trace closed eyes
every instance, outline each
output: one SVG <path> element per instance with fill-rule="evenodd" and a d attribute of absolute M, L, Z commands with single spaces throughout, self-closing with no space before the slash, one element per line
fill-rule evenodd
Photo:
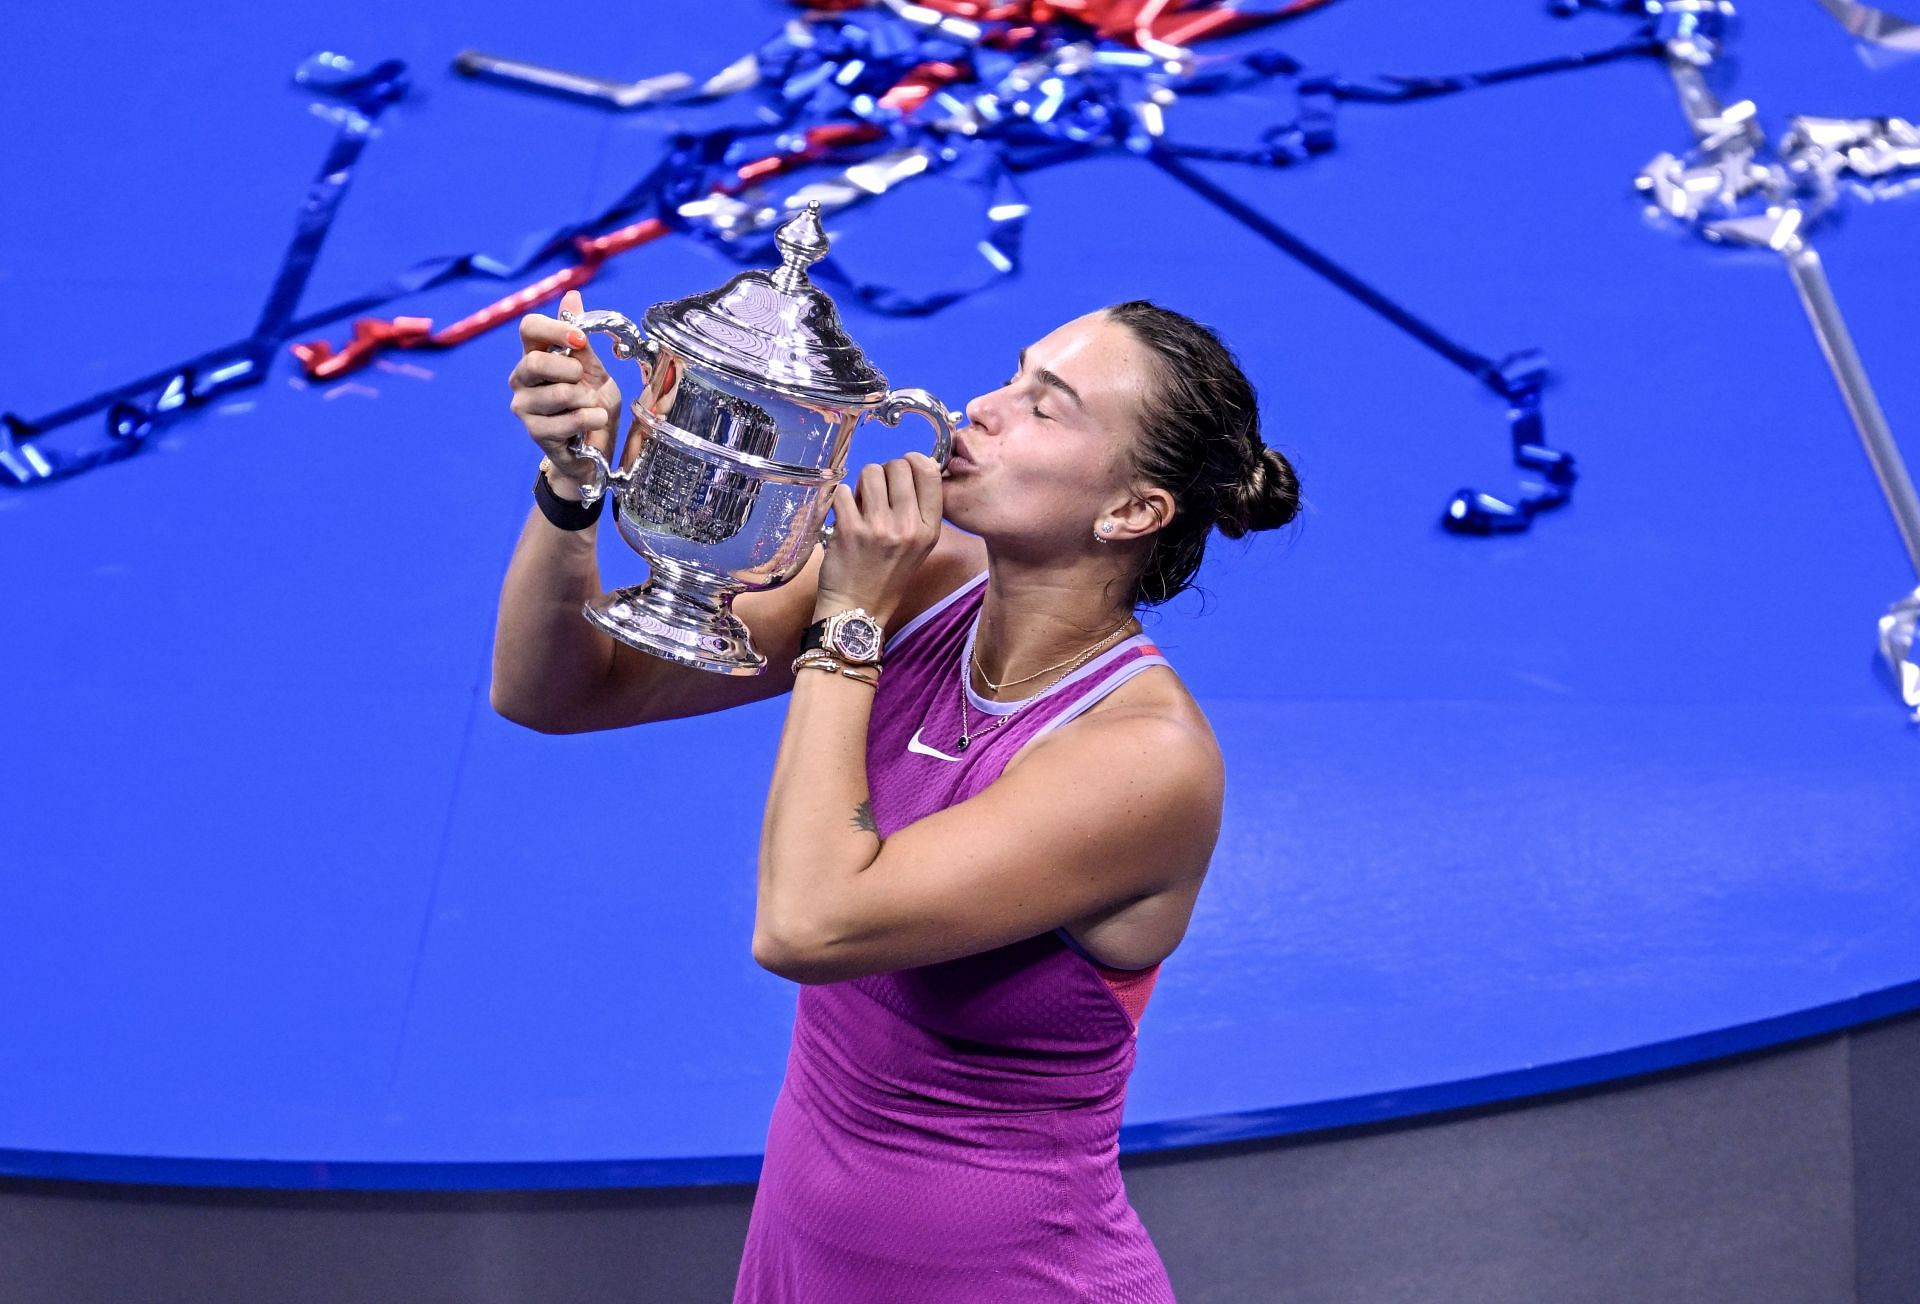
<path fill-rule="evenodd" d="M 1051 370 L 1043 368 L 1035 372 L 1035 378 L 1042 386 L 1056 389 L 1063 393 L 1084 413 L 1086 406 L 1085 401 L 1076 389 Z M 1019 355 L 1019 368 L 1024 371 L 1028 350 L 1022 349 Z M 1034 411 L 1045 419 L 1052 419 L 1036 407 Z"/>
<path fill-rule="evenodd" d="M 1053 419 L 1035 403 L 1029 410 L 1038 418 L 1049 421 Z M 1010 388 L 1019 382 L 1019 376 L 1017 372 L 1004 383 Z"/>

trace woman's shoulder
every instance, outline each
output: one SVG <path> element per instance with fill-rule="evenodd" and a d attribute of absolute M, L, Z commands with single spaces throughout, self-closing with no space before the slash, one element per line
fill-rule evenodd
<path fill-rule="evenodd" d="M 1053 787 L 1056 803 L 1064 786 L 1079 809 L 1109 810 L 1130 828 L 1158 830 L 1148 836 L 1166 891 L 1146 897 L 1136 908 L 1154 910 L 1146 901 L 1183 900 L 1190 911 L 1193 893 L 1207 870 L 1224 814 L 1225 770 L 1219 745 L 1201 707 L 1167 665 L 1154 665 L 1131 676 L 1082 714 L 1024 744 L 1001 773 L 1039 780 L 1031 788 Z M 1109 955 L 1168 954 L 1177 938 L 1132 948 L 1116 943 L 1112 933 L 1120 921 L 1110 913 L 1098 939 Z"/>
<path fill-rule="evenodd" d="M 1126 764 L 1128 757 L 1137 761 L 1143 772 L 1157 771 L 1169 777 L 1178 774 L 1209 787 L 1219 787 L 1223 762 L 1218 741 L 1199 703 L 1171 666 L 1156 664 L 1135 672 L 1074 718 L 1030 741 L 1012 760 L 1019 761 L 1043 746 L 1085 748 L 1101 753 L 1103 764 Z"/>
<path fill-rule="evenodd" d="M 1218 743 L 1203 709 L 1181 678 L 1169 665 L 1154 665 L 1134 675 L 1107 694 L 1085 713 L 1085 719 L 1102 715 L 1109 724 L 1124 719 L 1154 723 L 1158 733 L 1192 747 L 1218 755 Z"/>

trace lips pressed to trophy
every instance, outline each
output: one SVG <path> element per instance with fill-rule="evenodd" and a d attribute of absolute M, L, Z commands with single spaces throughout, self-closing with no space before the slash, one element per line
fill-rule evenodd
<path fill-rule="evenodd" d="M 808 280 L 807 269 L 829 249 L 814 202 L 777 232 L 783 266 L 742 272 L 719 289 L 651 307 L 641 328 L 618 312 L 561 313 L 577 330 L 610 334 L 617 358 L 638 360 L 645 381 L 616 470 L 593 448 L 576 439 L 571 451 L 594 461 L 594 478 L 581 495 L 589 504 L 610 490 L 621 537 L 650 562 L 650 578 L 586 603 L 585 616 L 630 646 L 680 663 L 725 674 L 758 675 L 767 663 L 729 606 L 737 594 L 783 585 L 802 569 L 821 536 L 833 490 L 843 478 L 853 429 L 869 414 L 892 426 L 904 412 L 920 412 L 937 428 L 933 457 L 945 469 L 957 417 L 922 389 L 892 389 L 844 331 L 832 299 Z"/>

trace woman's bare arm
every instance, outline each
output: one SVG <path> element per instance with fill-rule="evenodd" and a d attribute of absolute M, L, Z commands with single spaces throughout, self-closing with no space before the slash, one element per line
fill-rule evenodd
<path fill-rule="evenodd" d="M 502 716 L 542 732 L 563 733 L 594 731 L 706 713 L 788 692 L 794 679 L 790 667 L 816 598 L 820 548 L 791 582 L 774 589 L 740 595 L 731 610 L 748 626 L 755 645 L 769 660 L 759 676 L 730 676 L 687 667 L 636 650 L 614 639 L 582 616 L 582 605 L 603 593 L 593 542 L 598 526 L 574 533 L 555 528 L 535 509 L 528 515 L 503 584 L 496 627 L 490 702 Z"/>
<path fill-rule="evenodd" d="M 803 984 L 827 983 L 946 961 L 1013 943 L 1089 915 L 1165 893 L 1191 893 L 1205 873 L 1218 836 L 1224 800 L 1224 771 L 1216 740 L 1198 711 L 1165 703 L 1166 690 L 1142 684 L 1155 669 L 1114 691 L 1146 705 L 1118 701 L 1085 714 L 1032 745 L 979 794 L 916 820 L 882 840 L 871 816 L 865 761 L 872 690 L 815 672 L 795 689 L 776 764 L 763 827 L 753 955 L 764 968 Z"/>
<path fill-rule="evenodd" d="M 789 692 L 801 635 L 813 617 L 824 550 L 818 547 L 794 580 L 774 589 L 740 595 L 731 606 L 769 663 L 759 676 L 727 676 L 678 665 L 620 644 L 584 618 L 580 607 L 603 591 L 592 540 L 598 526 L 577 532 L 557 530 L 535 508 L 525 524 L 502 588 L 493 657 L 492 707 L 503 716 L 545 733 L 585 732 L 707 713 Z M 943 522 L 939 541 L 917 573 L 908 598 L 890 624 L 890 634 L 987 566 L 983 541 Z"/>

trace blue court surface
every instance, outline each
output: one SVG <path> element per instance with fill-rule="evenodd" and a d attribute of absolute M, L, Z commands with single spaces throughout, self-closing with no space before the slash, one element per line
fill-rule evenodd
<path fill-rule="evenodd" d="M 1194 165 L 1357 276 L 1482 355 L 1543 349 L 1548 442 L 1579 460 L 1574 499 L 1521 533 L 1462 538 L 1438 523 L 1455 489 L 1515 490 L 1504 404 L 1463 372 L 1140 159 L 1119 152 L 1030 174 L 1022 269 L 931 317 L 886 317 L 843 297 L 847 327 L 894 385 L 925 386 L 954 405 L 1002 380 L 1019 348 L 1081 311 L 1145 296 L 1213 323 L 1245 359 L 1309 504 L 1297 526 L 1238 545 L 1216 540 L 1201 584 L 1147 624 L 1205 707 L 1228 757 L 1228 818 L 1195 918 L 1145 1011 L 1122 1139 L 1128 1151 L 1405 1116 L 1692 1062 L 1920 1006 L 1920 762 L 1915 731 L 1876 662 L 1873 621 L 1916 578 L 1781 260 L 1712 246 L 1644 219 L 1632 176 L 1690 136 L 1660 62 L 1629 59 L 1410 103 L 1344 105 L 1334 151 L 1296 168 Z M 607 735 L 542 737 L 495 716 L 486 697 L 495 600 L 538 456 L 507 407 L 511 328 L 447 351 L 402 353 L 332 384 L 309 382 L 283 348 L 266 380 L 171 422 L 140 455 L 49 486 L 0 492 L 6 815 L 0 849 L 0 1173 L 294 1187 L 554 1187 L 750 1181 L 782 1076 L 797 988 L 750 957 L 759 822 L 784 702 Z M 353 297 L 432 254 L 501 250 L 608 205 L 711 108 L 624 114 L 456 77 L 449 64 L 466 46 L 612 77 L 719 70 L 794 14 L 771 0 L 553 8 L 432 0 L 415 5 L 44 8 L 12 17 L 0 68 L 9 134 L 0 165 L 0 409 L 32 417 L 249 333 L 334 128 L 289 76 L 314 51 L 408 60 L 417 84 L 368 142 L 301 303 L 306 312 Z M 1339 0 L 1221 49 L 1273 48 L 1346 76 L 1483 70 L 1616 43 L 1628 24 L 1600 12 L 1557 18 L 1539 4 Z M 1920 117 L 1920 60 L 1874 61 L 1815 0 L 1750 0 L 1717 89 L 1756 102 L 1772 136 L 1791 114 Z M 1920 194 L 1847 204 L 1815 240 L 1893 429 L 1920 461 Z M 971 258 L 981 201 L 937 180 L 832 219 L 837 257 L 877 280 Z M 739 267 L 679 234 L 609 261 L 585 302 L 628 312 L 720 284 Z M 1255 92 L 1168 110 L 1194 140 L 1246 141 L 1286 107 Z M 376 309 L 453 321 L 530 278 L 455 281 Z M 922 446 L 925 425 L 860 432 L 856 464 Z M 646 564 L 603 529 L 603 577 L 634 583 Z"/>

